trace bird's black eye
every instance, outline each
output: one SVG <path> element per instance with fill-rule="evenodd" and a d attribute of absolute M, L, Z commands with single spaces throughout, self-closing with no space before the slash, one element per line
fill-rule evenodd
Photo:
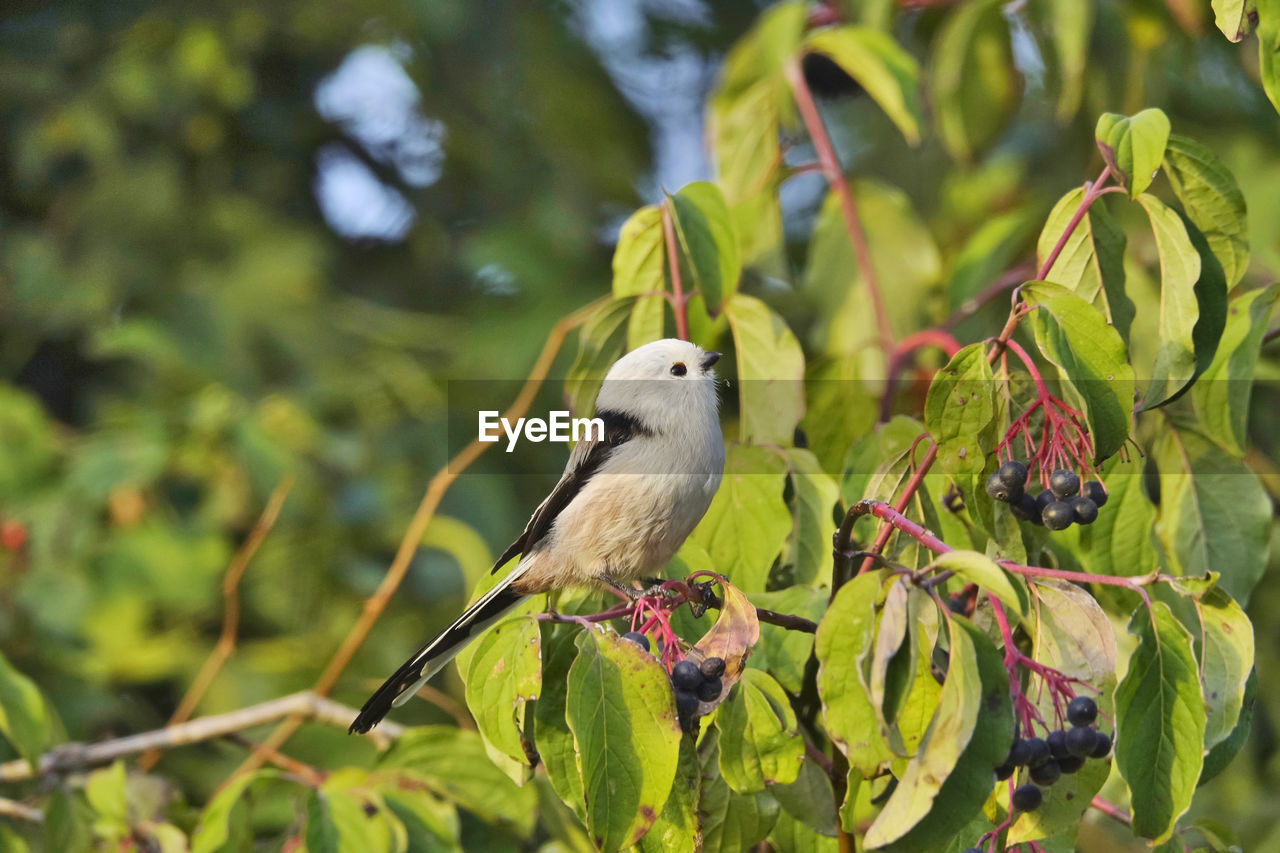
<path fill-rule="evenodd" d="M 686 364 L 677 361 L 670 369 L 671 374 L 675 376 L 685 376 L 687 372 Z"/>

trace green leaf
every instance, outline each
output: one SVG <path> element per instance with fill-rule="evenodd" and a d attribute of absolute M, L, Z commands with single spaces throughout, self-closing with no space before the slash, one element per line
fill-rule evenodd
<path fill-rule="evenodd" d="M 1160 843 L 1172 836 L 1176 821 L 1188 808 L 1202 767 L 1205 726 L 1205 713 L 1196 663 L 1192 651 L 1191 636 L 1163 602 L 1156 601 L 1149 610 L 1140 607 L 1129 623 L 1129 632 L 1141 640 L 1129 662 L 1128 670 L 1116 691 L 1116 735 L 1115 758 L 1117 769 L 1130 787 L 1133 833 Z"/>
<path fill-rule="evenodd" d="M 478 733 L 447 726 L 422 726 L 407 730 L 378 761 L 379 770 L 393 770 L 436 793 L 449 799 L 483 819 L 508 824 L 516 834 L 526 835 L 532 832 L 536 794 L 531 786 L 519 787 L 490 760 Z"/>
<path fill-rule="evenodd" d="M 775 824 L 780 809 L 777 801 L 767 793 L 740 794 L 732 790 L 720 775 L 718 738 L 713 728 L 701 740 L 699 755 L 701 766 L 700 795 L 698 802 L 698 824 L 702 832 L 702 849 L 706 851 L 726 851 L 747 850 L 763 840 Z"/>
<path fill-rule="evenodd" d="M 743 674 L 739 685 L 718 708 L 715 724 L 720 733 L 720 773 L 731 788 L 741 794 L 764 790 L 767 784 L 790 784 L 795 781 L 804 757 L 804 743 L 797 730 L 796 717 L 786 693 L 774 679 L 761 670 L 749 668 Z"/>
<path fill-rule="evenodd" d="M 1204 235 L 1222 267 L 1228 289 L 1234 287 L 1246 271 L 1249 261 L 1248 229 L 1245 199 L 1233 175 L 1208 147 L 1190 138 L 1174 134 L 1169 137 L 1165 153 L 1165 172 L 1188 217 Z"/>
<path fill-rule="evenodd" d="M 723 302 L 734 296 L 741 270 L 741 265 L 736 235 L 726 202 L 720 189 L 713 184 L 705 182 L 694 182 L 683 187 L 674 195 L 667 196 L 677 243 L 684 292 L 700 291 L 710 314 L 718 313 Z"/>
<path fill-rule="evenodd" d="M 30 678 L 13 668 L 5 656 L 0 653 L 0 730 L 23 758 L 35 769 L 39 768 L 40 757 L 51 744 L 53 727 L 49 709 L 37 686 Z"/>
<path fill-rule="evenodd" d="M 830 737 L 847 757 L 851 766 L 868 775 L 875 773 L 879 765 L 893 756 L 879 733 L 876 710 L 871 702 L 862 670 L 873 644 L 876 626 L 875 611 L 881 580 L 879 572 L 869 572 L 852 579 L 840 589 L 820 623 L 815 638 L 814 652 L 819 664 L 817 685 L 822 704 L 823 723 Z"/>
<path fill-rule="evenodd" d="M 1113 113 L 1105 113 L 1100 116 L 1095 129 L 1095 137 L 1104 159 L 1129 192 L 1130 197 L 1136 199 L 1149 187 L 1163 159 L 1170 130 L 1170 122 L 1162 110 L 1149 108 L 1129 117 Z"/>
<path fill-rule="evenodd" d="M 612 290 L 615 297 L 640 296 L 648 293 L 661 292 L 665 289 L 664 277 L 665 249 L 660 207 L 649 205 L 639 209 L 628 218 L 621 228 L 612 263 L 613 271 Z"/>
<path fill-rule="evenodd" d="M 838 842 L 834 836 L 834 831 L 829 835 L 819 833 L 807 822 L 794 816 L 784 808 L 779 814 L 774 826 L 767 839 L 770 848 L 778 853 L 836 853 L 838 849 Z"/>
<path fill-rule="evenodd" d="M 96 835 L 116 841 L 122 840 L 130 835 L 130 824 L 126 793 L 126 771 L 123 761 L 117 760 L 108 768 L 96 770 L 89 774 L 85 784 L 86 799 L 95 812 L 94 829 Z"/>
<path fill-rule="evenodd" d="M 1068 288 L 1087 302 L 1103 301 L 1111 322 L 1126 342 L 1136 309 L 1124 291 L 1125 278 L 1123 259 L 1126 243 L 1125 235 L 1107 211 L 1103 202 L 1093 204 L 1068 237 L 1049 271 L 1043 278 Z M 1078 188 L 1063 196 L 1052 210 L 1041 233 L 1037 246 L 1037 261 L 1043 266 L 1083 199 L 1083 189 Z"/>
<path fill-rule="evenodd" d="M 609 368 L 623 353 L 625 346 L 625 328 L 634 302 L 632 298 L 613 300 L 601 306 L 583 325 L 579 334 L 579 349 L 566 377 L 565 388 L 570 407 L 575 416 L 587 416 L 593 411 L 595 398 L 601 383 Z"/>
<path fill-rule="evenodd" d="M 1020 79 L 1014 68 L 1008 28 L 997 0 L 977 0 L 956 7 L 950 12 L 934 42 L 929 70 L 929 89 L 933 93 L 935 118 L 942 142 L 952 157 L 963 162 L 969 161 L 998 135 L 1012 114 L 1021 93 Z"/>
<path fill-rule="evenodd" d="M 761 636 L 748 662 L 748 666 L 769 671 L 787 691 L 799 694 L 803 687 L 804 671 L 814 645 L 814 635 L 801 631 L 794 631 L 767 623 L 760 623 Z M 820 587 L 794 586 L 780 591 L 753 594 L 748 597 L 753 605 L 778 612 L 795 615 L 817 621 L 825 612 L 829 596 L 828 590 Z"/>
<path fill-rule="evenodd" d="M 1043 355 L 1056 365 L 1087 417 L 1090 435 L 1095 446 L 1095 461 L 1103 460 L 1117 451 L 1127 438 L 1131 427 L 1134 374 L 1128 363 L 1124 345 L 1115 329 L 1107 325 L 1100 314 L 1089 304 L 1065 291 L 1043 283 L 1034 283 L 1022 289 L 1023 296 L 1029 303 L 1040 308 L 1031 317 L 1035 339 Z"/>
<path fill-rule="evenodd" d="M 1114 576 L 1138 576 L 1147 574 L 1156 566 L 1156 550 L 1152 547 L 1151 534 L 1157 514 L 1143 487 L 1143 460 L 1135 455 L 1127 460 L 1115 455 L 1100 470 L 1108 493 L 1105 512 L 1099 512 L 1097 520 L 1089 526 L 1078 528 L 1082 559 L 1090 573 Z"/>
<path fill-rule="evenodd" d="M 1200 314 L 1195 287 L 1201 271 L 1200 257 L 1192 244 L 1185 227 L 1176 213 L 1151 195 L 1143 194 L 1136 197 L 1146 211 L 1152 226 L 1160 261 L 1161 289 L 1159 324 L 1160 345 L 1142 406 L 1143 410 L 1157 407 L 1171 400 L 1194 378 L 1196 367 L 1195 345 L 1193 331 Z"/>
<path fill-rule="evenodd" d="M 887 34 L 868 27 L 846 25 L 815 30 L 804 42 L 803 49 L 807 52 L 821 53 L 836 63 L 865 90 L 895 124 L 909 143 L 914 146 L 920 142 L 921 109 L 917 92 L 919 69 L 913 57 Z"/>
<path fill-rule="evenodd" d="M 1059 72 L 1060 88 L 1056 109 L 1058 121 L 1065 121 L 1075 114 L 1080 105 L 1089 44 L 1094 21 L 1094 5 L 1073 0 L 1048 0 L 1048 9 L 1044 32 L 1051 34 Z"/>
<path fill-rule="evenodd" d="M 832 476 L 823 471 L 816 457 L 806 449 L 788 448 L 785 452 L 790 467 L 789 480 L 793 492 L 792 505 L 793 526 L 786 561 L 792 568 L 792 580 L 796 583 L 808 584 L 829 573 L 832 537 L 836 528 L 832 510 L 839 501 L 839 487 Z"/>
<path fill-rule="evenodd" d="M 697 842 L 700 837 L 697 810 L 700 799 L 700 785 L 701 777 L 695 738 L 683 737 L 680 743 L 677 770 L 670 794 L 657 820 L 640 841 L 638 847 L 645 853 L 693 853 L 699 849 Z"/>
<path fill-rule="evenodd" d="M 571 730 L 566 719 L 567 677 L 570 668 L 577 656 L 576 640 L 577 626 L 543 623 L 542 628 L 543 665 L 542 670 L 542 692 L 534 708 L 534 732 L 535 744 L 550 783 L 558 795 L 581 819 L 585 819 L 582 775 Z"/>
<path fill-rule="evenodd" d="M 522 741 L 526 703 L 537 698 L 541 687 L 541 644 L 539 622 L 534 616 L 519 616 L 502 622 L 487 631 L 459 656 L 459 669 L 465 672 L 465 698 L 483 738 L 501 753 L 520 763 L 529 762 Z"/>
<path fill-rule="evenodd" d="M 1257 673 L 1256 668 L 1250 672 L 1246 682 L 1241 711 L 1236 725 L 1229 735 L 1208 751 L 1197 786 L 1203 785 L 1217 776 L 1229 765 L 1248 740 L 1252 727 L 1257 687 Z"/>
<path fill-rule="evenodd" d="M 707 512 L 692 534 L 692 541 L 704 547 L 721 573 L 733 579 L 736 586 L 747 592 L 759 592 L 765 589 L 770 567 L 782 548 L 791 527 L 791 514 L 783 498 L 786 462 L 779 454 L 767 449 L 743 445 L 730 446 L 723 481 Z"/>
<path fill-rule="evenodd" d="M 804 356 L 798 341 L 784 320 L 759 299 L 743 294 L 735 294 L 724 307 L 734 337 L 740 400 L 740 439 L 745 443 L 790 445 L 797 425 L 804 415 Z"/>
<path fill-rule="evenodd" d="M 408 839 L 407 853 L 436 853 L 441 850 L 459 850 L 459 817 L 455 806 L 428 791 L 419 789 L 402 789 L 394 784 L 379 790 L 387 809 L 404 828 Z"/>
<path fill-rule="evenodd" d="M 785 785 L 775 785 L 770 788 L 771 794 L 777 799 L 785 813 L 817 835 L 825 837 L 835 837 L 837 831 L 836 814 L 833 789 L 827 772 L 813 760 L 805 759 L 795 782 Z"/>
<path fill-rule="evenodd" d="M 1268 98 L 1276 109 L 1280 112 L 1280 61 L 1276 60 L 1280 53 L 1280 0 L 1256 0 L 1258 18 L 1257 33 L 1259 48 L 1259 61 L 1261 82 Z"/>
<path fill-rule="evenodd" d="M 939 569 L 952 571 L 963 580 L 977 584 L 981 590 L 998 598 L 1015 617 L 1027 615 L 1029 603 L 1022 587 L 1013 583 L 1006 572 L 990 558 L 975 551 L 955 550 L 937 556 L 935 562 Z"/>
<path fill-rule="evenodd" d="M 946 289 L 951 310 L 955 311 L 977 296 L 1003 273 L 1014 266 L 1036 226 L 1042 211 L 1035 205 L 1026 205 L 998 214 L 980 223 L 956 256 L 952 264 L 951 279 Z"/>
<path fill-rule="evenodd" d="M 1013 739 L 1013 719 L 1008 690 L 1008 678 L 999 654 L 988 637 L 962 617 L 954 616 L 948 621 L 951 646 L 949 666 L 937 711 L 917 755 L 909 761 L 892 796 L 865 836 L 867 849 L 878 847 L 903 853 L 931 849 L 946 844 L 973 818 L 992 791 L 992 770 L 1007 754 Z"/>
<path fill-rule="evenodd" d="M 308 853 L 339 853 L 354 850 L 375 852 L 391 850 L 390 837 L 384 826 L 365 813 L 364 804 L 348 791 L 326 787 L 311 792 L 306 805 L 307 823 L 305 837 Z"/>
<path fill-rule="evenodd" d="M 716 162 L 718 182 L 731 206 L 763 193 L 769 188 L 781 162 L 777 92 L 777 81 L 765 78 L 755 83 L 742 92 L 732 96 L 714 95 L 709 104 L 709 136 Z"/>
<path fill-rule="evenodd" d="M 1247 448 L 1247 428 L 1251 397 L 1262 338 L 1269 326 L 1271 314 L 1280 295 L 1280 283 L 1274 283 L 1264 289 L 1244 293 L 1229 303 L 1227 321 L 1212 362 L 1193 387 L 1191 393 L 1196 413 L 1209 436 L 1232 455 L 1242 458 Z"/>
<path fill-rule="evenodd" d="M 1196 431 L 1172 428 L 1157 444 L 1153 454 L 1160 474 L 1161 500 L 1156 530 L 1173 567 L 1182 575 L 1204 575 L 1214 570 L 1221 573 L 1219 584 L 1236 600 L 1247 604 L 1250 593 L 1265 570 L 1272 512 L 1270 501 L 1257 476 L 1242 463 L 1227 454 Z"/>
<path fill-rule="evenodd" d="M 1212 0 L 1211 4 L 1215 15 L 1215 24 L 1222 33 L 1232 42 L 1238 42 L 1244 39 L 1252 29 L 1252 25 L 1249 19 L 1249 14 L 1256 11 L 1257 5 L 1256 0 Z"/>
<path fill-rule="evenodd" d="M 582 767 L 588 827 L 597 846 L 614 851 L 635 844 L 655 822 L 671 790 L 679 759 L 680 730 L 668 676 L 653 656 L 610 630 L 581 630 L 576 642 L 579 653 L 568 674 L 567 719 L 575 740 Z"/>
<path fill-rule="evenodd" d="M 55 790 L 45 806 L 44 835 L 45 851 L 71 851 L 92 850 L 94 843 L 92 825 L 93 811 L 81 794 L 60 787 Z M 193 835 L 191 853 L 204 853 L 218 849 L 217 847 L 197 847 L 197 836 Z"/>
<path fill-rule="evenodd" d="M 721 68 L 716 98 L 733 100 L 762 80 L 771 82 L 780 106 L 792 107 L 791 94 L 782 73 L 784 63 L 796 55 L 804 35 L 808 7 L 802 2 L 781 2 L 771 6 L 759 15 L 753 28 L 732 47 Z"/>
<path fill-rule="evenodd" d="M 1246 685 L 1254 666 L 1254 637 L 1252 625 L 1242 609 L 1221 588 L 1215 588 L 1194 602 L 1202 631 L 1197 646 L 1203 694 L 1207 713 L 1204 744 L 1206 749 L 1211 749 L 1230 735 L 1237 725 L 1243 705 Z"/>
<path fill-rule="evenodd" d="M 938 445 L 938 458 L 943 471 L 950 473 L 980 473 L 985 465 L 985 449 L 978 439 L 995 416 L 995 385 L 991 368 L 986 357 L 985 344 L 977 343 L 962 348 L 933 378 L 925 401 L 924 424 Z"/>
<path fill-rule="evenodd" d="M 201 813 L 191 836 L 191 853 L 213 853 L 223 849 L 232 836 L 231 818 L 233 809 L 240 803 L 242 796 L 250 784 L 259 780 L 280 778 L 279 771 L 272 769 L 262 769 L 251 773 L 241 774 L 232 778 L 210 799 Z"/>
<path fill-rule="evenodd" d="M 1091 687 L 1077 689 L 1083 695 L 1095 696 L 1103 715 L 1111 715 L 1117 654 L 1115 638 L 1107 615 L 1087 591 L 1065 581 L 1048 580 L 1030 585 L 1036 602 L 1031 630 L 1033 659 Z M 1044 800 L 1039 809 L 1022 815 L 1011 828 L 1007 844 L 1041 839 L 1077 828 L 1092 799 L 1102 787 L 1110 772 L 1109 761 L 1088 761 L 1077 773 L 1062 776 L 1053 786 L 1043 790 Z M 1048 691 L 1027 691 L 1045 721 L 1055 720 L 1058 711 Z M 1000 801 L 1007 806 L 1008 789 L 998 785 Z"/>

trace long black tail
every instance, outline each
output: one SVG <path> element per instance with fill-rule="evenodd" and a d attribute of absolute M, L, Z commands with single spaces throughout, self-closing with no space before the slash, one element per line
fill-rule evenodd
<path fill-rule="evenodd" d="M 420 649 L 395 672 L 366 702 L 349 729 L 350 733 L 366 733 L 386 716 L 392 707 L 402 704 L 415 694 L 421 685 L 441 669 L 467 644 L 506 613 L 527 597 L 504 584 L 493 589 L 471 606 L 447 629 Z"/>

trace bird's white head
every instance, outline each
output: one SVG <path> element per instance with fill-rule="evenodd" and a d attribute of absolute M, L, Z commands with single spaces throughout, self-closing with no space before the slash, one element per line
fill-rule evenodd
<path fill-rule="evenodd" d="M 612 410 L 636 416 L 658 428 L 668 419 L 691 414 L 690 406 L 714 417 L 717 409 L 716 376 L 713 368 L 721 353 L 705 351 L 693 343 L 676 339 L 665 339 L 646 344 L 625 355 L 610 368 L 597 397 L 597 410 Z"/>

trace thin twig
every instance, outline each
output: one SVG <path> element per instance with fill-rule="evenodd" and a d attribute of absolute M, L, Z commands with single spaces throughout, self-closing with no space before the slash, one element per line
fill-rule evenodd
<path fill-rule="evenodd" d="M 1131 825 L 1132 819 L 1128 813 L 1118 806 L 1099 796 L 1095 796 L 1090 803 L 1091 807 L 1127 826 Z"/>
<path fill-rule="evenodd" d="M 318 788 L 324 781 L 328 774 L 314 767 L 274 749 L 265 750 L 261 744 L 257 743 L 238 732 L 233 732 L 225 736 L 225 739 L 250 751 L 262 751 L 269 762 L 287 772 L 295 775 L 311 788 Z"/>
<path fill-rule="evenodd" d="M 938 328 L 948 332 L 965 319 L 972 315 L 993 299 L 1031 277 L 1037 271 L 1032 263 L 1024 263 L 1007 271 L 976 295 L 964 301 Z"/>
<path fill-rule="evenodd" d="M 425 532 L 446 492 L 459 475 L 494 444 L 474 440 L 432 477 L 424 495 L 407 528 L 393 561 L 373 595 L 366 601 L 361 614 L 315 684 L 313 691 L 320 696 L 327 695 L 384 610 L 392 596 L 403 580 Z M 553 327 L 521 390 L 503 417 L 513 420 L 523 416 L 531 406 L 568 334 L 591 316 L 606 299 L 599 299 L 561 318 Z M 292 716 L 282 722 L 262 743 L 263 749 L 278 749 L 302 723 L 302 717 Z M 233 774 L 231 778 L 259 768 L 265 759 L 264 753 L 254 751 Z"/>
<path fill-rule="evenodd" d="M 894 349 L 892 329 L 859 214 L 856 200 L 845 177 L 817 107 L 804 76 L 799 56 L 786 61 L 784 70 L 798 109 L 804 121 L 825 176 L 838 198 L 860 275 L 866 285 L 877 327 L 880 347 L 888 358 Z"/>
<path fill-rule="evenodd" d="M 44 819 L 44 814 L 41 810 L 12 799 L 0 797 L 0 816 L 13 818 L 32 823 L 42 823 Z"/>
<path fill-rule="evenodd" d="M 675 320 L 677 335 L 681 340 L 689 340 L 687 313 L 687 301 L 683 291 L 682 279 L 679 267 L 678 248 L 675 235 L 671 200 L 667 198 L 661 206 L 661 214 L 667 260 L 672 286 L 670 302 Z"/>
<path fill-rule="evenodd" d="M 892 412 L 892 406 L 896 393 L 897 377 L 909 355 L 922 348 L 932 346 L 943 350 L 950 359 L 962 348 L 954 337 L 941 329 L 928 329 L 905 336 L 896 346 L 888 364 L 885 390 L 881 400 L 880 423 L 887 422 Z"/>
<path fill-rule="evenodd" d="M 1277 339 L 1280 338 L 1280 327 L 1271 329 L 1265 333 L 1261 341 L 1261 346 L 1265 346 Z"/>
<path fill-rule="evenodd" d="M 44 774 L 76 770 L 108 763 L 118 758 L 154 749 L 168 749 L 222 737 L 286 717 L 313 720 L 346 729 L 356 710 L 308 691 L 304 691 L 226 713 L 202 717 L 172 726 L 92 744 L 74 743 L 62 744 L 40 757 L 38 774 L 24 758 L 0 764 L 0 782 L 20 781 Z M 384 721 L 377 730 L 369 733 L 369 738 L 384 747 L 405 730 L 401 725 Z"/>
<path fill-rule="evenodd" d="M 225 662 L 233 652 L 237 641 L 239 614 L 238 585 L 249 563 L 277 520 L 280 511 L 296 479 L 293 475 L 287 475 L 273 490 L 262 513 L 248 536 L 230 563 L 224 575 L 222 589 L 224 600 L 223 623 L 218 641 L 169 720 L 168 726 L 187 721 Z M 139 759 L 139 767 L 144 771 L 151 768 L 160 757 L 159 751 L 150 751 Z"/>
<path fill-rule="evenodd" d="M 928 451 L 904 488 L 895 506 L 896 511 L 901 514 L 905 509 L 937 457 L 937 444 L 931 441 Z M 894 529 L 893 524 L 884 524 L 879 532 L 870 550 L 875 554 L 881 553 Z M 864 560 L 858 572 L 859 575 L 868 571 L 875 565 L 874 557 L 868 556 Z"/>

